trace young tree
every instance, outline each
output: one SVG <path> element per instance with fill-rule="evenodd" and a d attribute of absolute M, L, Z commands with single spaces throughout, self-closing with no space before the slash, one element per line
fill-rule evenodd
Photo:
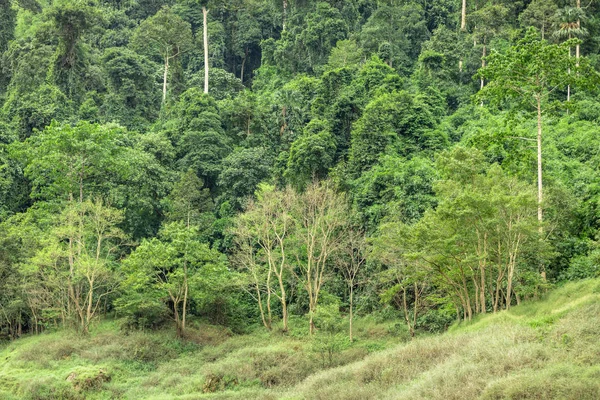
<path fill-rule="evenodd" d="M 258 191 L 256 201 L 250 201 L 245 212 L 237 218 L 234 233 L 236 237 L 238 259 L 243 261 L 242 265 L 248 270 L 251 275 L 256 292 L 257 299 L 264 325 L 270 330 L 271 324 L 271 299 L 274 295 L 280 301 L 282 312 L 283 331 L 288 331 L 288 298 L 286 288 L 286 281 L 290 270 L 291 246 L 290 239 L 296 230 L 296 223 L 291 213 L 296 197 L 294 191 L 289 187 L 283 190 L 277 190 L 273 187 L 264 185 Z M 263 285 L 267 293 L 266 299 L 267 315 L 266 320 L 262 305 L 260 292 Z M 278 291 L 274 290 L 272 280 L 274 276 L 277 281 Z"/>
<path fill-rule="evenodd" d="M 117 226 L 123 221 L 123 212 L 107 206 L 99 199 L 92 201 L 88 200 L 81 203 L 72 203 L 67 206 L 58 218 L 58 226 L 51 231 L 36 254 L 26 262 L 29 276 L 36 276 L 47 281 L 40 289 L 46 288 L 46 293 L 30 289 L 26 291 L 32 312 L 35 308 L 34 303 L 40 302 L 40 297 L 49 295 L 58 300 L 46 302 L 46 306 L 52 303 L 69 317 L 75 319 L 78 330 L 87 335 L 90 325 L 97 314 L 103 300 L 117 289 L 118 285 L 114 265 L 126 236 Z M 35 321 L 39 319 L 33 311 Z M 65 293 L 61 293 L 65 287 Z"/>
<path fill-rule="evenodd" d="M 343 249 L 342 253 L 336 260 L 342 271 L 345 280 L 349 290 L 349 341 L 353 342 L 353 332 L 354 290 L 358 283 L 358 275 L 366 261 L 366 239 L 364 233 L 358 230 L 352 229 L 348 231 L 347 242 Z"/>
<path fill-rule="evenodd" d="M 218 291 L 226 274 L 226 269 L 218 252 L 209 248 L 208 245 L 197 240 L 197 228 L 187 228 L 183 222 L 174 222 L 164 226 L 157 238 L 146 240 L 122 263 L 127 276 L 122 285 L 126 293 L 120 304 L 121 309 L 133 312 L 139 308 L 146 308 L 152 305 L 166 307 L 172 315 L 176 328 L 177 335 L 181 337 L 185 334 L 186 324 L 190 298 L 200 299 Z"/>
<path fill-rule="evenodd" d="M 294 203 L 293 217 L 298 226 L 294 236 L 296 265 L 299 271 L 299 278 L 308 295 L 309 309 L 309 326 L 311 336 L 315 331 L 314 317 L 317 309 L 320 292 L 331 270 L 331 264 L 334 260 L 334 256 L 340 252 L 346 242 L 346 228 L 348 212 L 347 201 L 343 195 L 336 192 L 330 182 L 315 182 L 307 187 Z"/>

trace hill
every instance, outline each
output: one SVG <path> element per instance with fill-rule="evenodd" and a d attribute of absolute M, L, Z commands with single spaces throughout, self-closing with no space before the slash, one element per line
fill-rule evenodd
<path fill-rule="evenodd" d="M 369 318 L 357 322 L 357 340 L 352 344 L 340 340 L 327 349 L 316 347 L 300 328 L 292 329 L 289 335 L 258 331 L 245 335 L 233 335 L 219 328 L 206 326 L 193 330 L 187 341 L 180 341 L 168 332 L 119 332 L 116 321 L 103 322 L 89 337 L 73 336 L 65 330 L 23 338 L 4 345 L 0 351 L 0 397 L 7 399 L 194 399 L 198 398 L 231 399 L 431 399 L 598 399 L 600 395 L 600 279 L 569 283 L 548 293 L 544 299 L 525 303 L 508 311 L 480 316 L 471 323 L 454 326 L 445 334 L 419 337 L 411 342 L 403 332 L 393 334 L 394 322 L 382 323 Z M 305 326 L 299 321 L 292 321 L 292 326 Z M 320 346 L 328 340 L 319 340 Z"/>

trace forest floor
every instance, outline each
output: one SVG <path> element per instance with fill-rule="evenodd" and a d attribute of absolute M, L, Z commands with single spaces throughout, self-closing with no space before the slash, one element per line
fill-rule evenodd
<path fill-rule="evenodd" d="M 508 311 L 479 317 L 473 322 L 452 327 L 449 332 L 410 340 L 396 323 L 383 323 L 372 318 L 359 319 L 356 324 L 356 341 L 350 344 L 338 336 L 323 336 L 317 341 L 306 338 L 302 320 L 293 320 L 290 334 L 268 333 L 259 329 L 248 335 L 234 335 L 217 327 L 203 326 L 191 330 L 187 341 L 178 341 L 170 331 L 125 333 L 119 329 L 119 321 L 106 321 L 97 325 L 90 336 L 83 337 L 64 331 L 50 332 L 0 345 L 0 399 L 7 399 L 366 399 L 583 399 L 600 399 L 600 279 L 571 283 L 549 292 L 543 300 L 525 303 Z"/>

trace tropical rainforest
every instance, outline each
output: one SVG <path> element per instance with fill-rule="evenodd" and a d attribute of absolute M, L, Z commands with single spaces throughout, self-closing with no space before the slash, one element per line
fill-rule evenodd
<path fill-rule="evenodd" d="M 477 398 L 600 398 L 599 300 L 600 284 L 600 2 L 585 0 L 0 0 L 0 395 L 4 398 L 55 399 L 106 398 Z"/>

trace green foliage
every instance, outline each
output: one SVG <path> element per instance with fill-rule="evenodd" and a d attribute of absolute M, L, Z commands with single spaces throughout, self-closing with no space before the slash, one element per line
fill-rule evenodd
<path fill-rule="evenodd" d="M 320 369 L 341 366 L 398 341 L 445 330 L 455 320 L 515 322 L 515 305 L 544 296 L 550 286 L 597 277 L 600 210 L 598 71 L 599 4 L 562 1 L 467 1 L 463 28 L 461 1 L 268 0 L 0 1 L 0 340 L 32 334 L 31 342 L 49 350 L 47 354 L 30 350 L 15 362 L 11 350 L 1 355 L 17 377 L 0 367 L 0 397 L 130 398 L 200 396 L 203 390 L 225 397 L 392 398 L 399 387 L 408 398 L 527 397 L 536 390 L 548 397 L 568 397 L 567 387 L 582 398 L 595 392 L 582 358 L 577 366 L 539 366 L 556 354 L 596 354 L 594 346 L 581 344 L 588 333 L 562 324 L 563 311 L 528 318 L 523 332 L 505 326 L 484 335 L 498 345 L 484 346 L 477 335 L 409 345 L 348 369 L 332 369 L 306 379 Z M 535 191 L 536 153 L 531 147 L 537 127 L 542 145 L 543 223 L 537 223 Z M 83 336 L 66 343 L 47 331 L 76 328 Z M 250 349 L 238 333 L 248 333 L 260 350 Z M 582 375 L 579 387 L 555 377 Z M 209 67 L 210 94 L 203 93 L 205 67 Z M 357 278 L 348 283 L 348 268 L 361 265 Z M 207 11 L 208 48 L 204 48 L 204 7 Z M 176 335 L 159 331 L 174 319 Z M 345 338 L 351 320 L 356 334 L 350 344 Z M 504 350 L 515 345 L 521 353 L 515 358 Z M 46 330 L 54 345 L 35 335 Z M 529 375 L 510 358 L 537 372 Z M 100 367 L 111 380 L 97 379 Z M 452 380 L 438 374 L 452 369 Z M 108 323 L 113 314 L 125 320 Z"/>

